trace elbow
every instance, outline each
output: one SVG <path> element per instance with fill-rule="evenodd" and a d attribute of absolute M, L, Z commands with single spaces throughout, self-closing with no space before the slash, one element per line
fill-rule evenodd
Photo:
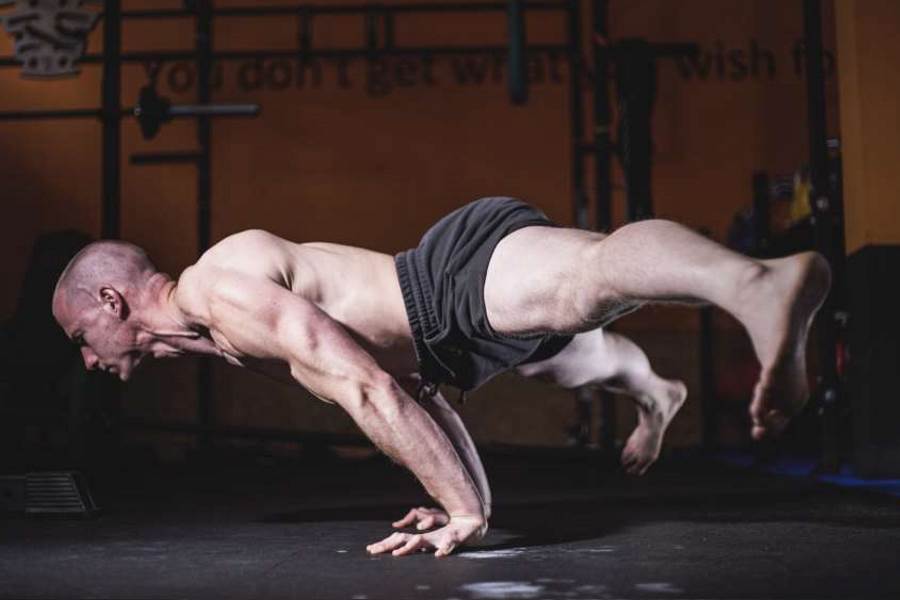
<path fill-rule="evenodd" d="M 348 395 L 347 411 L 363 413 L 373 411 L 386 415 L 393 414 L 400 411 L 401 403 L 402 388 L 393 377 L 385 372 L 375 372 L 364 380 L 355 382 L 352 390 Z"/>

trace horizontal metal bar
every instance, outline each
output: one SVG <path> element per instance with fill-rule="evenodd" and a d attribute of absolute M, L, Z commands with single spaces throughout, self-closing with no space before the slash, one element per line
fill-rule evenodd
<path fill-rule="evenodd" d="M 368 48 L 346 48 L 324 49 L 303 53 L 295 49 L 247 50 L 232 50 L 216 51 L 212 53 L 212 58 L 219 61 L 276 58 L 333 59 L 350 58 L 365 58 L 377 56 L 456 55 L 501 54 L 508 52 L 508 47 L 504 45 L 491 46 L 444 46 L 422 47 L 396 47 L 379 49 L 374 51 Z M 195 53 L 190 50 L 169 51 L 124 52 L 122 56 L 123 62 L 144 62 L 156 60 L 170 61 L 195 59 Z M 567 50 L 567 46 L 560 44 L 554 45 L 531 45 L 528 50 L 535 53 L 556 51 L 563 52 Z M 81 62 L 102 62 L 102 55 L 89 55 Z"/>
<path fill-rule="evenodd" d="M 261 110 L 259 104 L 220 104 L 219 103 L 206 105 L 172 105 L 169 110 L 169 114 L 172 118 L 206 116 L 218 117 L 233 116 L 256 116 L 260 114 Z"/>
<path fill-rule="evenodd" d="M 217 51 L 212 53 L 213 61 L 222 61 L 285 58 L 322 59 L 338 59 L 365 58 L 383 56 L 460 55 L 474 55 L 483 54 L 500 55 L 508 52 L 508 46 L 468 46 L 402 47 L 385 48 L 374 50 L 363 48 L 344 48 L 321 50 L 303 53 L 298 50 L 288 50 L 282 49 Z M 121 61 L 127 63 L 143 63 L 155 61 L 190 61 L 196 59 L 196 53 L 192 50 L 122 52 Z M 561 44 L 528 45 L 527 51 L 533 53 L 568 52 L 568 46 Z M 103 54 L 87 54 L 79 60 L 79 64 L 90 65 L 103 63 Z M 21 63 L 13 58 L 0 58 L 0 67 L 21 67 Z"/>
<path fill-rule="evenodd" d="M 41 120 L 66 119 L 100 118 L 102 112 L 98 109 L 56 109 L 54 110 L 33 110 L 11 111 L 0 111 L 0 121 L 22 121 Z"/>
<path fill-rule="evenodd" d="M 200 152 L 188 151 L 186 152 L 172 152 L 132 154 L 129 159 L 129 163 L 133 165 L 148 165 L 171 164 L 194 164 L 201 156 Z"/>
<path fill-rule="evenodd" d="M 170 115 L 174 118 L 179 118 L 203 116 L 220 117 L 229 117 L 256 116 L 260 114 L 261 110 L 260 106 L 255 104 L 214 104 L 210 105 L 173 105 L 170 109 Z M 92 118 L 101 118 L 101 112 L 100 108 L 92 109 L 86 108 L 82 109 L 28 110 L 14 111 L 0 111 L 0 121 L 25 121 L 71 119 Z M 124 117 L 135 116 L 135 108 L 126 108 L 121 111 L 120 116 Z"/>
<path fill-rule="evenodd" d="M 505 12 L 508 7 L 507 3 L 496 2 L 486 3 L 446 3 L 414 4 L 405 3 L 393 4 L 357 4 L 332 6 L 326 5 L 303 5 L 283 6 L 273 5 L 217 8 L 212 11 L 213 17 L 262 17 L 304 14 L 312 16 L 319 15 L 348 15 L 357 14 L 362 15 L 373 12 L 411 14 L 420 13 L 425 14 L 457 12 Z M 151 19 L 188 18 L 196 16 L 194 12 L 181 9 L 164 9 L 160 10 L 140 10 L 122 11 L 122 19 Z M 563 11 L 567 9 L 567 3 L 560 1 L 539 0 L 525 3 L 528 11 Z"/>

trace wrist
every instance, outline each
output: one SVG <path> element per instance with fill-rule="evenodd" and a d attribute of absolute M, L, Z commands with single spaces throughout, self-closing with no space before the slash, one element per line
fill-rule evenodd
<path fill-rule="evenodd" d="M 482 514 L 450 514 L 450 524 L 463 524 L 468 527 L 480 538 L 486 534 L 488 527 L 488 522 L 486 517 Z"/>
<path fill-rule="evenodd" d="M 453 512 L 448 514 L 450 520 L 463 522 L 461 521 L 469 522 L 475 525 L 481 525 L 487 522 L 487 519 L 482 512 Z"/>

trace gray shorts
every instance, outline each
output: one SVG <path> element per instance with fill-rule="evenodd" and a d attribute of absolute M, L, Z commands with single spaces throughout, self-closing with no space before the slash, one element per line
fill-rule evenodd
<path fill-rule="evenodd" d="M 539 210 L 517 199 L 504 197 L 490 197 L 477 200 L 458 209 L 443 218 L 426 232 L 418 247 L 396 254 L 395 262 L 409 322 L 412 330 L 420 374 L 427 382 L 448 384 L 465 391 L 476 388 L 497 374 L 521 364 L 548 359 L 560 351 L 573 339 L 568 335 L 544 334 L 525 336 L 510 336 L 496 333 L 488 322 L 484 300 L 484 286 L 487 268 L 494 249 L 502 238 L 518 229 L 529 226 L 556 226 Z"/>

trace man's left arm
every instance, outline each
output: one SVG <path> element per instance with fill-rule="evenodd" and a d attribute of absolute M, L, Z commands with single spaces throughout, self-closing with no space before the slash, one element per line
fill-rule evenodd
<path fill-rule="evenodd" d="M 487 476 L 475 445 L 460 417 L 439 391 L 435 395 L 422 398 L 419 403 L 443 430 L 453 445 L 475 484 L 482 501 L 485 519 L 489 519 L 491 514 L 492 497 Z M 419 531 L 446 524 L 448 517 L 442 509 L 419 507 L 412 509 L 401 519 L 393 523 L 394 527 L 399 528 L 415 526 Z M 416 397 L 415 388 L 419 384 L 419 379 L 405 379 L 399 382 L 412 397 Z"/>

